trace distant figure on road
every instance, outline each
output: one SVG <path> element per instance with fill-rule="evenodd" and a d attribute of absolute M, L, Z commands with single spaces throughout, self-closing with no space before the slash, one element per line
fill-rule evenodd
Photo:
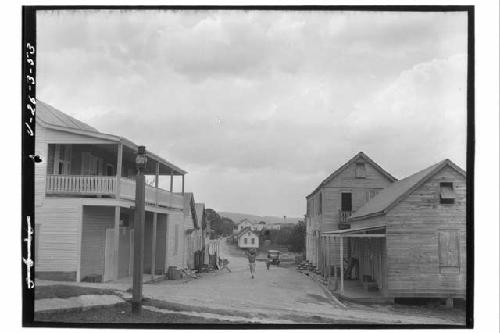
<path fill-rule="evenodd" d="M 221 270 L 225 269 L 229 272 L 231 272 L 230 268 L 228 267 L 229 261 L 228 259 L 223 259 L 222 262 L 222 266 Z"/>
<path fill-rule="evenodd" d="M 256 250 L 253 248 L 249 250 L 247 255 L 249 264 L 250 271 L 252 278 L 253 280 L 254 278 L 256 263 L 255 264 L 256 257 Z"/>

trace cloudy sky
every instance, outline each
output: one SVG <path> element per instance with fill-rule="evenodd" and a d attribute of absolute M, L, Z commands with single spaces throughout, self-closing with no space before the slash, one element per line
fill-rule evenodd
<path fill-rule="evenodd" d="M 105 132 L 125 136 L 188 171 L 186 189 L 195 193 L 195 199 L 216 210 L 276 216 L 302 216 L 305 212 L 305 197 L 329 174 L 358 152 L 363 151 L 396 177 L 404 177 L 448 157 L 465 169 L 466 143 L 466 104 L 467 20 L 465 13 L 302 12 L 208 11 L 64 11 L 39 13 L 37 24 L 37 98 Z"/>

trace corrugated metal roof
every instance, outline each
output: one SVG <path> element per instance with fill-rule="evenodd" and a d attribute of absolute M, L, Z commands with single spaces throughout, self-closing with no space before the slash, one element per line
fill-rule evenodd
<path fill-rule="evenodd" d="M 403 179 L 392 184 L 380 192 L 354 213 L 349 219 L 350 220 L 358 219 L 376 214 L 382 213 L 403 196 L 417 188 L 418 186 L 430 176 L 445 166 L 448 165 L 454 168 L 465 176 L 465 172 L 449 160 L 446 159 Z"/>
<path fill-rule="evenodd" d="M 99 133 L 99 131 L 91 126 L 64 113 L 55 108 L 54 107 L 39 100 L 37 100 L 36 109 L 36 113 L 39 118 L 44 122 L 51 125 L 88 131 L 92 132 Z"/>

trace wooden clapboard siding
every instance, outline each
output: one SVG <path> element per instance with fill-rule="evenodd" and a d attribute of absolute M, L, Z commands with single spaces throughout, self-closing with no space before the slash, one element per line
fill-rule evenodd
<path fill-rule="evenodd" d="M 370 164 L 365 161 L 366 173 L 366 178 L 355 178 L 355 169 L 356 163 L 350 164 L 346 169 L 324 186 L 321 190 L 323 194 L 322 216 L 321 231 L 329 231 L 338 229 L 338 225 L 340 221 L 339 215 L 339 211 L 341 207 L 341 192 L 352 193 L 352 208 L 354 212 L 367 202 L 367 191 L 380 190 L 384 189 L 393 182 L 381 173 Z M 355 161 L 362 162 L 362 158 Z"/>
<path fill-rule="evenodd" d="M 78 247 L 80 234 L 79 227 L 81 223 L 82 215 L 81 205 L 75 204 L 75 200 L 67 199 L 63 199 L 55 200 L 47 199 L 42 206 L 35 207 L 36 224 L 39 225 L 39 234 L 37 237 L 39 243 L 36 247 L 38 250 L 37 260 L 35 263 L 35 270 L 40 272 L 45 271 L 74 272 L 78 272 L 78 265 L 80 249 Z"/>
<path fill-rule="evenodd" d="M 450 295 L 456 297 L 464 297 L 465 293 L 466 273 L 466 210 L 465 202 L 466 188 L 465 177 L 447 165 L 440 171 L 401 201 L 385 215 L 351 223 L 353 227 L 386 224 L 387 277 L 386 285 L 388 294 L 392 297 L 446 297 Z M 457 232 L 459 245 L 459 269 L 457 273 L 447 273 L 441 271 L 439 263 L 439 230 L 453 230 Z M 456 197 L 455 204 L 446 205 L 439 202 L 440 182 L 453 182 Z"/>
<path fill-rule="evenodd" d="M 167 229 L 167 256 L 167 270 L 169 265 L 170 266 L 185 267 L 183 262 L 184 258 L 183 256 L 184 254 L 184 212 L 173 212 L 168 214 Z M 176 226 L 177 224 L 178 236 L 178 248 L 176 252 L 175 248 L 175 234 Z"/>
<path fill-rule="evenodd" d="M 35 163 L 34 170 L 34 194 L 35 206 L 41 206 L 45 197 L 45 188 L 49 151 L 48 153 L 47 135 L 48 137 L 47 129 L 41 126 L 36 126 L 35 147 L 35 154 L 39 155 L 42 161 L 39 163 Z"/>
<path fill-rule="evenodd" d="M 114 207 L 108 206 L 84 206 L 83 209 L 82 233 L 81 248 L 81 262 L 80 275 L 81 279 L 91 274 L 104 275 L 105 247 L 106 229 L 114 227 Z"/>

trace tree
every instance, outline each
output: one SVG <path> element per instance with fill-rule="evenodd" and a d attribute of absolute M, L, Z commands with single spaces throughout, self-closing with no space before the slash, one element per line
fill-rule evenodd
<path fill-rule="evenodd" d="M 215 210 L 208 208 L 205 211 L 206 215 L 206 219 L 210 226 L 212 231 L 211 234 L 211 238 L 216 238 L 222 236 L 228 236 L 233 233 L 234 223 L 231 219 L 225 217 L 221 217 Z"/>

